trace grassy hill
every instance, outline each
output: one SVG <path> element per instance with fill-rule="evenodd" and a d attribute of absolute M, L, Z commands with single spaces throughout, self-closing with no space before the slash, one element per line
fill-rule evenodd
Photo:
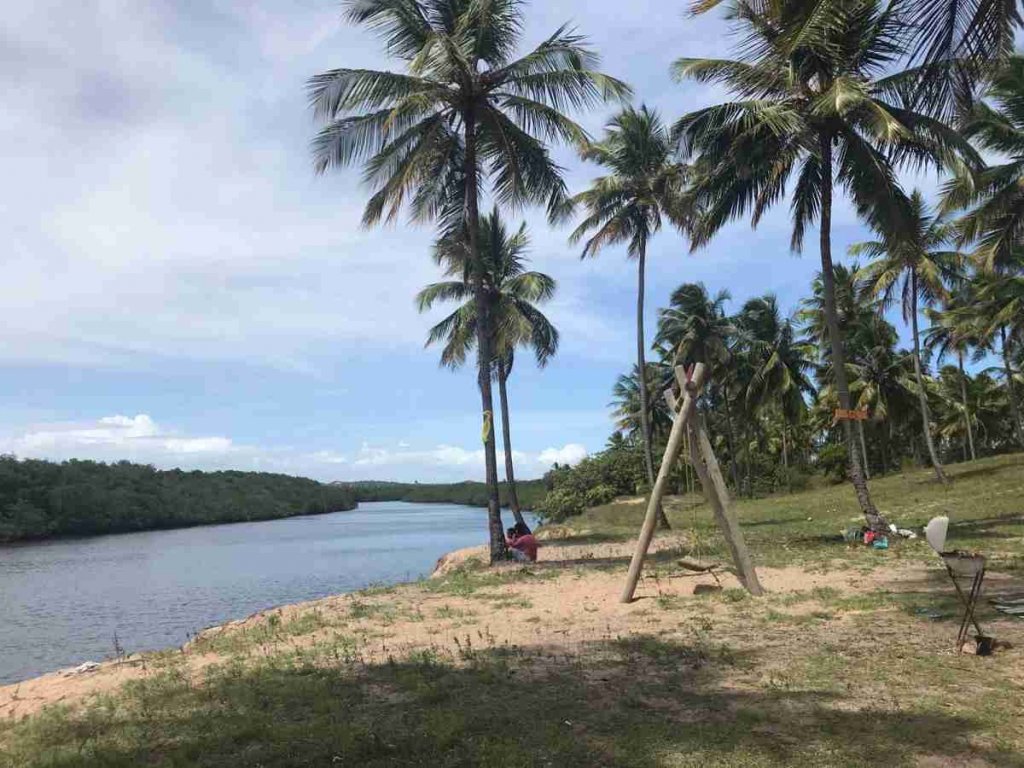
<path fill-rule="evenodd" d="M 897 527 L 919 529 L 937 514 L 950 516 L 949 545 L 954 548 L 980 551 L 988 555 L 1002 568 L 1024 570 L 1024 454 L 1013 454 L 946 466 L 951 483 L 942 487 L 928 468 L 873 479 L 869 486 L 876 505 Z M 748 544 L 760 564 L 813 564 L 837 557 L 854 558 L 864 555 L 863 548 L 849 549 L 841 545 L 842 530 L 864 523 L 851 487 L 846 483 L 760 499 L 733 501 Z M 635 537 L 644 508 L 641 500 L 622 500 L 588 510 L 584 514 L 567 520 L 563 529 L 575 535 L 590 535 L 613 540 Z M 712 517 L 701 497 L 670 497 L 664 502 L 671 525 L 693 537 L 695 547 L 714 558 L 727 556 Z M 932 556 L 920 539 L 900 549 L 902 556 Z"/>

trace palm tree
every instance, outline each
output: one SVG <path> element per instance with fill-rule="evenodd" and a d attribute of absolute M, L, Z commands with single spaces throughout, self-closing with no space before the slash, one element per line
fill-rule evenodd
<path fill-rule="evenodd" d="M 910 72 L 908 87 L 915 103 L 938 117 L 949 117 L 959 108 L 973 101 L 973 90 L 978 80 L 984 77 L 994 61 L 1003 60 L 1013 52 L 1016 30 L 1021 26 L 1022 18 L 1018 1 L 994 2 L 990 0 L 951 3 L 946 0 L 896 0 L 893 4 L 905 21 L 905 35 L 902 40 L 903 62 L 916 65 Z M 787 7 L 791 21 L 779 44 L 789 49 L 795 48 L 820 29 L 840 23 L 851 4 L 846 0 L 788 0 Z M 693 0 L 691 7 L 696 14 L 719 6 L 725 0 Z M 770 4 L 760 0 L 753 7 L 761 9 Z"/>
<path fill-rule="evenodd" d="M 911 393 L 916 388 L 911 386 L 914 370 L 910 355 L 902 350 L 897 350 L 898 334 L 894 326 L 880 315 L 872 313 L 856 332 L 857 345 L 847 366 L 856 407 L 869 413 L 879 432 L 883 472 L 888 472 L 891 464 L 890 446 L 894 427 L 902 423 L 911 409 Z M 863 428 L 859 433 L 867 466 Z"/>
<path fill-rule="evenodd" d="M 970 460 L 977 459 L 972 424 L 973 420 L 967 395 L 968 379 L 964 364 L 965 357 L 972 346 L 979 346 L 971 324 L 963 322 L 962 315 L 957 310 L 964 305 L 959 304 L 957 293 L 953 292 L 941 311 L 925 310 L 929 320 L 929 327 L 925 334 L 925 348 L 936 354 L 939 365 L 951 350 L 956 353 L 960 395 L 960 409 L 965 431 L 965 455 L 969 452 Z"/>
<path fill-rule="evenodd" d="M 861 242 L 850 247 L 850 255 L 865 255 L 875 259 L 862 270 L 866 288 L 870 294 L 882 298 L 878 309 L 883 312 L 891 306 L 897 292 L 900 296 L 904 322 L 909 323 L 912 331 L 914 370 L 924 438 L 937 479 L 943 483 L 948 482 L 935 448 L 922 366 L 919 324 L 919 304 L 931 308 L 949 296 L 946 285 L 959 271 L 962 255 L 949 247 L 954 238 L 954 226 L 941 216 L 933 216 L 919 191 L 914 191 L 910 198 L 909 217 L 904 221 L 898 221 L 895 226 L 879 229 L 880 240 Z"/>
<path fill-rule="evenodd" d="M 833 264 L 833 290 L 839 329 L 843 339 L 848 371 L 852 364 L 862 359 L 877 343 L 874 319 L 877 311 L 877 302 L 865 294 L 863 283 L 858 276 L 860 270 L 856 262 L 850 265 Z M 832 402 L 833 412 L 840 403 L 834 389 L 835 374 L 832 365 L 832 348 L 825 294 L 824 280 L 819 272 L 812 282 L 812 295 L 802 301 L 797 317 L 806 335 L 802 342 L 809 354 L 817 356 L 817 379 L 820 386 L 818 402 Z M 864 474 L 870 480 L 870 469 L 863 421 L 856 421 L 856 427 Z M 851 393 L 856 394 L 855 389 L 851 384 Z"/>
<path fill-rule="evenodd" d="M 645 401 L 642 396 L 642 389 L 636 366 L 627 374 L 623 374 L 618 377 L 612 391 L 613 399 L 609 405 L 613 407 L 616 429 L 624 432 L 643 447 L 643 436 L 645 429 L 649 429 L 652 436 L 665 435 L 671 427 L 672 417 L 668 409 L 667 403 L 661 398 L 651 398 Z M 667 386 L 667 382 L 672 372 L 657 363 L 647 363 L 644 380 L 648 391 L 663 391 Z"/>
<path fill-rule="evenodd" d="M 697 201 L 704 213 L 694 229 L 693 244 L 701 246 L 728 221 L 751 211 L 754 224 L 792 189 L 793 250 L 800 250 L 807 227 L 818 219 L 825 311 L 831 347 L 835 388 L 841 409 L 851 407 L 845 355 L 836 307 L 831 246 L 831 222 L 834 184 L 846 189 L 863 219 L 878 226 L 903 212 L 905 200 L 895 179 L 897 165 L 908 160 L 923 166 L 951 160 L 953 148 L 974 161 L 972 149 L 948 126 L 911 109 L 906 96 L 908 83 L 917 79 L 913 73 L 889 73 L 903 54 L 904 20 L 894 7 L 882 7 L 874 0 L 847 0 L 840 12 L 819 25 L 805 24 L 801 3 L 765 3 L 754 0 L 730 0 L 729 15 L 743 37 L 741 60 L 681 59 L 674 66 L 677 77 L 724 84 L 739 100 L 688 113 L 673 128 L 684 151 L 696 153 Z M 861 508 L 872 528 L 883 529 L 888 525 L 872 502 L 849 422 L 843 421 L 852 479 Z"/>
<path fill-rule="evenodd" d="M 524 523 L 516 487 L 511 442 L 507 384 L 517 347 L 531 348 L 539 366 L 543 367 L 556 354 L 559 338 L 558 332 L 536 305 L 547 301 L 555 294 L 556 282 L 544 273 L 526 270 L 526 252 L 530 246 L 525 223 L 513 234 L 508 231 L 495 207 L 490 216 L 482 216 L 478 226 L 485 285 L 493 330 L 494 377 L 498 380 L 502 423 L 506 478 L 511 508 L 516 521 Z M 440 364 L 454 369 L 461 366 L 477 342 L 478 314 L 471 283 L 466 279 L 469 269 L 470 257 L 466 238 L 450 235 L 439 240 L 435 248 L 435 259 L 446 268 L 446 275 L 460 279 L 430 284 L 416 296 L 420 312 L 429 311 L 437 301 L 458 301 L 463 303 L 430 330 L 427 344 L 444 343 Z"/>
<path fill-rule="evenodd" d="M 721 386 L 726 420 L 731 475 L 736 489 L 740 488 L 735 448 L 735 438 L 731 412 L 730 383 L 735 372 L 731 370 L 732 350 L 736 329 L 724 309 L 730 298 L 728 291 L 720 291 L 711 297 L 703 283 L 687 283 L 681 285 L 671 293 L 669 307 L 659 310 L 658 329 L 655 343 L 671 350 L 671 362 L 673 366 L 681 364 L 687 367 L 701 361 L 710 368 L 710 387 Z"/>
<path fill-rule="evenodd" d="M 502 559 L 505 549 L 500 510 L 491 385 L 492 344 L 477 226 L 481 188 L 488 185 L 498 204 L 515 207 L 546 202 L 550 212 L 560 209 L 567 194 L 560 168 L 551 157 L 544 140 L 557 139 L 580 145 L 586 138 L 584 131 L 564 114 L 568 108 L 579 109 L 607 99 L 628 97 L 628 86 L 597 71 L 598 58 L 581 36 L 563 27 L 522 58 L 514 58 L 525 20 L 521 0 L 470 2 L 463 0 L 345 0 L 348 21 L 367 26 L 382 37 L 389 54 L 403 62 L 403 72 L 337 68 L 311 78 L 308 87 L 314 115 L 325 124 L 311 146 L 317 171 L 364 162 L 364 179 L 374 190 L 362 218 L 367 225 L 395 219 L 406 202 L 414 220 L 438 222 L 445 232 L 464 230 L 471 256 L 469 275 L 477 308 L 477 379 L 481 397 L 491 560 Z"/>
<path fill-rule="evenodd" d="M 814 388 L 807 374 L 810 364 L 797 340 L 793 320 L 783 317 L 774 293 L 746 301 L 739 314 L 737 324 L 744 337 L 744 342 L 753 370 L 746 392 L 747 409 L 776 408 L 781 416 L 781 443 L 783 463 L 786 471 L 787 489 L 790 485 L 787 438 L 787 428 L 795 424 L 805 406 L 804 395 L 814 393 Z"/>
<path fill-rule="evenodd" d="M 581 258 L 596 256 L 605 246 L 626 243 L 628 257 L 637 259 L 636 342 L 638 370 L 646 370 L 644 322 L 646 249 L 652 236 L 660 230 L 664 219 L 684 229 L 688 222 L 684 209 L 682 190 L 686 176 L 685 169 L 674 161 L 669 133 L 657 113 L 642 105 L 639 109 L 627 108 L 611 120 L 601 141 L 588 145 L 582 156 L 608 169 L 609 174 L 595 180 L 590 188 L 571 199 L 568 211 L 582 206 L 585 217 L 569 238 L 574 243 L 586 238 Z M 651 444 L 651 424 L 644 424 L 642 428 L 645 468 L 650 486 L 654 485 L 655 474 Z M 644 377 L 640 377 L 641 417 L 647 419 L 650 396 Z M 661 511 L 658 519 L 662 527 L 668 527 L 667 519 Z"/>
<path fill-rule="evenodd" d="M 988 272 L 1001 270 L 1016 259 L 1015 254 L 1024 235 L 1024 57 L 1013 56 L 1001 67 L 992 71 L 986 95 L 991 103 L 976 102 L 964 121 L 963 132 L 983 149 L 994 155 L 1009 158 L 1004 162 L 986 167 L 974 173 L 963 171 L 957 174 L 945 185 L 943 211 L 970 209 L 959 222 L 963 243 L 979 242 L 973 255 L 977 263 Z"/>
<path fill-rule="evenodd" d="M 1013 429 L 1018 445 L 1024 449 L 1024 432 L 1015 384 L 1017 376 L 1012 364 L 1014 342 L 1024 342 L 1024 256 L 1018 253 L 1016 263 L 1008 263 L 1006 270 L 999 272 L 980 272 L 975 279 L 975 292 L 970 311 L 974 316 L 982 337 L 992 344 L 998 336 Z"/>

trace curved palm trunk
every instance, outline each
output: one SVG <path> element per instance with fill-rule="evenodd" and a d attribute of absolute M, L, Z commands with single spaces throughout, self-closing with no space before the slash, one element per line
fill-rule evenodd
<path fill-rule="evenodd" d="M 922 373 L 917 305 L 917 273 L 912 268 L 911 277 L 912 330 L 914 350 L 913 359 L 925 441 L 937 479 L 944 484 L 949 482 L 937 456 L 931 431 L 931 424 L 926 392 L 924 388 L 924 381 Z"/>
<path fill-rule="evenodd" d="M 505 367 L 504 361 L 499 357 L 497 363 L 498 371 L 499 395 L 502 419 L 502 429 L 507 488 L 509 496 L 509 503 L 516 522 L 526 525 L 525 521 L 522 515 L 515 482 L 510 433 L 510 422 L 507 391 L 507 384 L 508 372 Z"/>
<path fill-rule="evenodd" d="M 1024 449 L 1024 432 L 1022 429 L 1018 403 L 1016 397 L 1012 369 L 1010 362 L 1006 328 L 1004 326 L 1000 328 L 1001 342 L 1001 348 L 1004 367 L 1004 372 L 1007 378 L 1007 382 L 1008 392 L 1015 435 L 1019 445 Z"/>
<path fill-rule="evenodd" d="M 862 420 L 856 422 L 859 440 L 864 472 L 866 479 L 870 480 L 871 478 L 870 467 L 867 450 L 864 428 Z"/>
<path fill-rule="evenodd" d="M 649 395 L 647 389 L 646 372 L 644 324 L 645 274 L 646 241 L 640 245 L 638 263 L 637 318 L 637 354 L 638 380 L 641 404 L 641 425 L 645 466 L 649 488 L 653 489 L 655 481 L 651 440 L 651 428 L 648 409 Z M 659 528 L 669 529 L 670 525 L 659 501 L 657 512 Z"/>
<path fill-rule="evenodd" d="M 976 460 L 973 430 L 971 422 L 968 397 L 967 398 L 966 378 L 963 361 L 963 352 L 958 350 L 958 364 L 960 377 L 961 395 L 964 412 L 964 416 L 966 431 L 967 445 L 971 461 Z"/>
<path fill-rule="evenodd" d="M 822 181 L 820 235 L 820 252 L 825 311 L 831 346 L 835 385 L 841 409 L 849 410 L 851 401 L 845 365 L 845 352 L 837 313 L 831 245 L 832 177 L 832 138 L 823 131 L 820 136 L 820 153 L 822 168 Z M 888 521 L 879 512 L 872 502 L 858 452 L 855 447 L 850 420 L 843 420 L 843 429 L 849 455 L 851 480 L 860 506 L 871 529 L 878 531 L 888 531 Z"/>
<path fill-rule="evenodd" d="M 492 563 L 504 559 L 506 547 L 501 517 L 495 439 L 493 425 L 493 401 L 490 370 L 492 356 L 491 345 L 490 311 L 480 259 L 478 226 L 479 222 L 477 177 L 476 128 L 475 115 L 470 109 L 464 117 L 465 143 L 465 215 L 472 263 L 472 275 L 477 313 L 478 383 L 481 396 L 482 418 L 482 434 L 485 458 L 485 478 L 488 494 L 488 515 L 490 559 Z"/>

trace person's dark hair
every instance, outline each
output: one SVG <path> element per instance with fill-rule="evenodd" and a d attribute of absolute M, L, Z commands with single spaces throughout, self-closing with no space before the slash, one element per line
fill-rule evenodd
<path fill-rule="evenodd" d="M 519 536 L 531 535 L 531 531 L 529 527 L 523 522 L 517 522 L 514 527 L 515 533 Z"/>
<path fill-rule="evenodd" d="M 507 529 L 506 534 L 508 538 L 514 538 L 518 535 L 517 526 L 512 526 Z"/>

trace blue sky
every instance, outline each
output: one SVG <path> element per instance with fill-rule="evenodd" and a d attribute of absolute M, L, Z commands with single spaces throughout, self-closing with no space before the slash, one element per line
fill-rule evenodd
<path fill-rule="evenodd" d="M 344 25 L 337 2 L 218 0 L 197 4 L 165 0 L 43 1 L 15 4 L 0 17 L 0 77 L 6 101 L 0 119 L 6 183 L 0 193 L 3 249 L 0 290 L 0 451 L 25 457 L 129 459 L 164 467 L 266 469 L 335 480 L 371 478 L 434 481 L 481 477 L 477 394 L 472 373 L 438 369 L 436 352 L 422 347 L 431 317 L 418 316 L 412 298 L 423 285 L 439 277 L 429 257 L 430 229 L 402 225 L 367 231 L 358 224 L 365 196 L 358 170 L 317 178 L 307 147 L 315 128 L 305 104 L 304 83 L 311 74 L 336 66 L 391 67 L 371 33 Z M 521 360 L 509 388 L 520 476 L 539 476 L 553 460 L 569 461 L 601 448 L 612 427 L 607 405 L 613 381 L 634 359 L 635 265 L 617 248 L 585 263 L 538 211 L 528 211 L 534 265 L 559 280 L 559 294 L 547 310 L 562 332 L 561 354 L 541 373 Z M 724 56 L 730 48 L 726 28 L 718 17 L 686 18 L 683 3 L 549 0 L 530 4 L 524 45 L 533 45 L 565 21 L 574 22 L 602 54 L 606 71 L 632 83 L 638 97 L 671 119 L 723 96 L 712 88 L 671 82 L 668 65 L 679 56 Z M 790 255 L 784 207 L 754 230 L 737 222 L 697 256 L 670 230 L 653 242 L 649 270 L 648 329 L 673 288 L 689 280 L 731 290 L 736 302 L 772 290 L 789 309 L 805 294 L 818 262 L 813 236 L 804 257 Z M 835 253 L 866 235 L 844 202 L 835 215 Z M 598 173 L 559 149 L 573 191 Z M 611 108 L 579 117 L 592 132 L 599 131 Z"/>

